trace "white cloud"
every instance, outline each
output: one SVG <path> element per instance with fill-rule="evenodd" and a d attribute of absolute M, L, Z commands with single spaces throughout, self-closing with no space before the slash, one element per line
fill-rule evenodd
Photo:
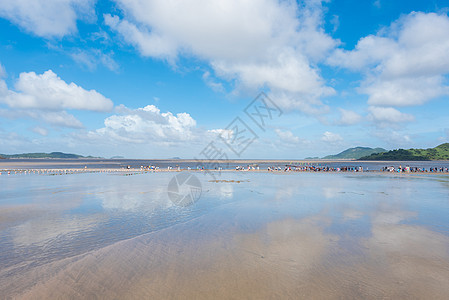
<path fill-rule="evenodd" d="M 275 129 L 275 132 L 282 142 L 289 144 L 297 144 L 301 142 L 300 138 L 296 136 L 290 131 L 286 130 L 284 131 L 279 129 Z"/>
<path fill-rule="evenodd" d="M 51 125 L 62 127 L 75 128 L 83 128 L 83 124 L 74 116 L 70 114 L 65 111 L 57 112 L 49 112 L 47 111 L 43 112 L 42 111 L 38 112 L 31 113 L 29 114 L 38 120 L 41 120 Z"/>
<path fill-rule="evenodd" d="M 337 122 L 337 124 L 344 125 L 351 125 L 359 123 L 362 119 L 362 116 L 353 111 L 349 110 L 344 110 L 346 109 L 339 108 L 340 114 L 341 114 L 340 118 Z"/>
<path fill-rule="evenodd" d="M 318 98 L 334 93 L 332 88 L 326 86 L 315 64 L 323 59 L 338 43 L 324 32 L 321 1 L 311 0 L 300 6 L 294 1 L 260 0 L 240 1 L 236 0 L 212 1 L 191 0 L 187 1 L 159 1 L 117 0 L 124 12 L 125 17 L 121 19 L 117 16 L 105 15 L 105 23 L 121 35 L 126 42 L 135 46 L 142 55 L 162 59 L 174 64 L 180 55 L 194 56 L 209 63 L 216 76 L 235 83 L 236 89 L 257 89 L 265 87 L 277 94 L 282 94 L 284 98 L 281 104 L 285 108 L 296 109 L 312 112 L 324 107 Z"/>
<path fill-rule="evenodd" d="M 188 113 L 179 113 L 175 115 L 170 112 L 161 113 L 159 109 L 153 105 L 148 105 L 144 107 L 136 109 L 130 109 L 120 105 L 117 110 L 118 114 L 113 115 L 105 119 L 104 123 L 105 127 L 89 132 L 80 138 L 91 139 L 95 141 L 101 138 L 111 141 L 131 143 L 138 143 L 159 144 L 164 145 L 195 140 L 196 136 L 195 132 L 196 122 Z"/>
<path fill-rule="evenodd" d="M 126 20 L 120 20 L 118 16 L 112 16 L 108 14 L 103 16 L 106 24 L 114 30 L 120 33 L 126 42 L 136 47 L 143 56 L 148 56 L 160 58 L 164 58 L 168 60 L 173 60 L 176 56 L 176 45 L 171 41 L 155 33 L 153 33 L 146 29 L 141 29 Z"/>
<path fill-rule="evenodd" d="M 11 119 L 33 119 L 37 121 L 46 123 L 55 126 L 59 127 L 78 128 L 83 128 L 83 124 L 74 116 L 70 114 L 65 111 L 47 111 L 36 109 L 0 109 L 0 117 Z"/>
<path fill-rule="evenodd" d="M 429 100 L 444 95 L 449 95 L 449 87 L 444 86 L 444 80 L 443 76 L 419 76 L 421 77 L 403 78 L 396 78 L 388 80 L 377 78 L 370 79 L 365 81 L 361 89 L 362 92 L 368 94 L 369 96 L 368 104 L 373 105 L 398 106 L 419 105 L 423 104 Z"/>
<path fill-rule="evenodd" d="M 209 129 L 211 130 L 207 130 L 207 133 L 211 134 L 215 137 L 217 137 L 221 136 L 226 139 L 229 139 L 233 137 L 234 131 L 230 129 Z"/>
<path fill-rule="evenodd" d="M 7 86 L 5 81 L 0 79 L 0 102 L 5 104 L 10 107 L 7 109 L 0 109 L 0 116 L 11 119 L 25 118 L 26 119 L 33 119 L 41 123 L 45 123 L 53 126 L 73 128 L 83 128 L 83 124 L 73 115 L 68 113 L 66 109 L 97 111 L 108 111 L 112 109 L 113 105 L 112 101 L 100 94 L 94 90 L 87 91 L 74 83 L 67 84 L 53 72 L 49 70 L 40 75 L 33 72 L 25 73 L 21 73 L 15 85 L 15 90 L 10 90 Z"/>
<path fill-rule="evenodd" d="M 398 106 L 419 105 L 443 95 L 449 95 L 449 88 L 445 83 L 445 77 L 449 72 L 449 16 L 431 13 L 414 12 L 401 18 L 389 27 L 383 29 L 376 35 L 371 35 L 363 38 L 359 41 L 354 50 L 350 51 L 339 49 L 332 55 L 328 61 L 331 65 L 339 66 L 363 72 L 366 77 L 358 91 L 369 95 L 368 104 L 382 106 Z"/>
<path fill-rule="evenodd" d="M 0 79 L 0 103 L 6 103 L 10 108 L 29 109 L 57 110 L 70 109 L 98 111 L 108 111 L 112 109 L 113 105 L 112 101 L 102 95 L 94 90 L 86 90 L 72 82 L 68 84 L 56 75 L 51 69 L 40 75 L 33 72 L 25 73 L 21 73 L 18 80 L 15 85 L 15 91 L 8 90 L 5 82 Z"/>
<path fill-rule="evenodd" d="M 325 132 L 324 132 L 322 137 L 322 141 L 329 143 L 337 143 L 343 141 L 343 138 L 338 134 L 327 131 Z"/>
<path fill-rule="evenodd" d="M 404 113 L 403 113 L 394 108 L 390 107 L 382 107 L 370 106 L 368 109 L 370 113 L 369 116 L 373 121 L 381 123 L 393 123 L 410 122 L 414 120 L 414 116 Z"/>
<path fill-rule="evenodd" d="M 89 21 L 95 18 L 94 4 L 96 0 L 18 0 L 10 1 L 1 1 L 0 10 L 0 16 L 7 19 L 29 32 L 42 37 L 61 37 L 65 35 L 71 34 L 77 31 L 76 24 L 77 20 L 84 19 Z"/>

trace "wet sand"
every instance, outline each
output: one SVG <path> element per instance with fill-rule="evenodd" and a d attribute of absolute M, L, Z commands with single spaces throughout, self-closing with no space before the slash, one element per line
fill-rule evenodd
<path fill-rule="evenodd" d="M 449 261 L 447 237 L 408 226 L 378 226 L 373 237 L 364 241 L 360 253 L 355 255 L 338 246 L 338 236 L 325 233 L 321 224 L 327 221 L 311 218 L 300 221 L 286 220 L 270 223 L 260 231 L 253 233 L 242 233 L 234 228 L 217 227 L 213 232 L 204 232 L 204 223 L 216 222 L 207 218 L 129 240 L 62 262 L 56 262 L 27 274 L 22 278 L 40 278 L 38 283 L 21 279 L 15 280 L 14 285 L 24 285 L 30 289 L 16 295 L 19 299 L 70 298 L 139 299 L 145 298 L 158 299 L 271 299 L 275 298 L 292 299 L 347 299 L 351 298 L 364 299 L 446 299 L 449 292 Z"/>
<path fill-rule="evenodd" d="M 448 176 L 402 178 L 375 175 L 351 176 L 339 174 L 296 174 L 281 176 L 274 174 L 250 174 L 230 173 L 220 182 L 202 181 L 204 196 L 196 205 L 201 213 L 194 218 L 143 234 L 36 266 L 23 263 L 0 269 L 0 298 L 35 299 L 100 298 L 105 299 L 335 299 L 447 299 L 449 292 L 449 224 L 444 217 L 449 210 Z M 25 203 L 20 206 L 10 204 L 10 208 L 0 214 L 0 224 L 11 227 L 42 209 Z M 67 200 L 62 203 L 52 203 L 47 209 L 73 210 L 80 202 Z M 29 245 L 51 240 L 52 237 L 23 239 L 25 232 L 16 230 L 20 243 Z M 139 211 L 143 207 L 120 202 L 122 209 Z M 106 186 L 92 194 L 109 191 L 104 201 L 117 193 Z M 145 181 L 148 175 L 134 178 L 119 177 L 124 180 Z M 87 224 L 100 223 L 101 219 L 90 213 L 91 219 Z M 166 173 L 148 177 L 152 181 L 162 176 L 171 177 Z M 122 231 L 132 224 L 122 223 Z M 85 226 L 80 221 L 72 227 Z M 102 179 L 103 173 L 92 179 Z M 57 235 L 67 234 L 61 230 Z"/>

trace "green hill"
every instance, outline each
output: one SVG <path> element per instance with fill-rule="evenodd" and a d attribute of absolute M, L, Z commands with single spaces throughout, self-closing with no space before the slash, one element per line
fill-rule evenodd
<path fill-rule="evenodd" d="M 95 158 L 91 156 L 87 156 L 87 157 L 75 154 L 64 153 L 60 152 L 52 152 L 50 153 L 31 153 L 13 154 L 9 155 L 5 154 L 0 154 L 0 158 L 6 158 L 4 159 L 13 158 L 52 158 L 67 159 L 88 158 Z"/>
<path fill-rule="evenodd" d="M 403 149 L 399 149 L 377 154 L 372 154 L 368 156 L 362 157 L 358 160 L 372 160 L 389 161 L 387 160 L 396 161 L 404 161 L 427 160 L 449 160 L 449 143 L 445 143 L 438 146 L 434 148 L 422 149 L 409 149 L 407 150 Z"/>
<path fill-rule="evenodd" d="M 358 147 L 354 147 L 356 148 L 350 148 L 339 153 L 335 155 L 329 155 L 322 158 L 324 159 L 356 159 L 376 153 L 386 152 L 387 150 L 380 148 Z"/>

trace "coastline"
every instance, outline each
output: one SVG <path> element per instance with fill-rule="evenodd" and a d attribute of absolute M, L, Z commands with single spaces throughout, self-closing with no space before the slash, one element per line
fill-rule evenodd
<path fill-rule="evenodd" d="M 216 161 L 206 160 L 144 160 L 88 159 L 87 160 L 71 159 L 9 159 L 0 161 L 0 175 L 7 174 L 48 174 L 55 173 L 53 175 L 91 172 L 102 173 L 109 173 L 113 172 L 120 173 L 167 172 L 179 172 L 183 171 L 196 173 L 227 172 L 244 172 L 287 173 L 301 172 L 348 173 L 394 173 L 399 167 L 403 168 L 401 174 L 407 173 L 420 174 L 449 174 L 449 161 L 367 161 L 345 160 L 256 160 L 252 159 L 228 160 L 220 165 Z M 404 171 L 409 165 L 412 171 Z M 390 167 L 390 171 L 385 170 Z M 420 171 L 413 170 L 418 168 Z M 216 166 L 225 166 L 219 168 Z"/>

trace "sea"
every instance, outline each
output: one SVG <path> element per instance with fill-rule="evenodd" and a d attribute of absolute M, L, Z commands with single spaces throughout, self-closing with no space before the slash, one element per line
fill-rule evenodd
<path fill-rule="evenodd" d="M 299 292 L 308 297 L 376 298 L 381 297 L 406 298 L 414 296 L 441 299 L 447 294 L 449 275 L 449 173 L 408 174 L 371 172 L 320 173 L 300 172 L 214 172 L 214 176 L 208 173 L 185 172 L 139 172 L 130 174 L 122 172 L 91 172 L 57 175 L 37 173 L 0 175 L 0 298 L 80 298 L 98 297 L 139 298 L 143 297 L 164 298 L 252 298 L 289 297 Z M 165 169 L 169 166 L 194 167 L 191 162 L 150 160 L 88 160 L 84 162 L 67 160 L 32 160 L 41 163 L 38 168 L 76 168 L 85 163 L 90 168 L 121 168 L 155 165 Z M 449 167 L 448 162 L 314 162 L 331 166 L 361 166 L 369 170 L 378 170 L 385 166 Z M 192 197 L 188 205 L 178 205 L 171 196 L 174 192 Z M 196 179 L 195 195 L 188 180 L 184 181 L 178 175 L 184 173 Z M 277 163 L 259 161 L 262 169 Z M 239 160 L 228 168 L 249 164 Z M 24 160 L 15 160 L 23 170 Z"/>

